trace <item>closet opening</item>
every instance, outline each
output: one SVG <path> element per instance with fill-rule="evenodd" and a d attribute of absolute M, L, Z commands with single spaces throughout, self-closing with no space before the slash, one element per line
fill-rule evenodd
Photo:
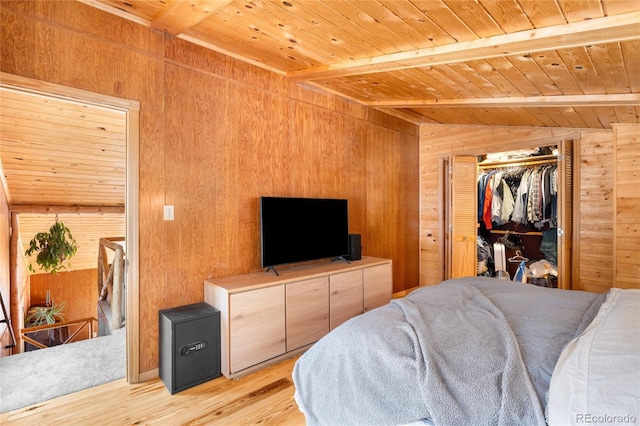
<path fill-rule="evenodd" d="M 558 223 L 558 146 L 547 146 L 529 150 L 512 151 L 478 156 L 478 193 L 478 275 L 495 276 L 504 279 L 529 283 L 545 287 L 558 288 L 558 233 L 563 232 Z"/>
<path fill-rule="evenodd" d="M 571 269 L 573 193 L 573 140 L 563 140 L 551 145 L 470 156 L 454 156 L 443 161 L 448 176 L 444 183 L 446 220 L 444 228 L 446 276 L 452 278 L 475 275 L 496 277 L 545 287 L 571 289 Z"/>

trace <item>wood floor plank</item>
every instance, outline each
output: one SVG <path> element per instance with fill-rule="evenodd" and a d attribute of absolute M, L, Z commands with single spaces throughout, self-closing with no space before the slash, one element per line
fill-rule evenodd
<path fill-rule="evenodd" d="M 0 414 L 0 424 L 10 426 L 26 425 L 30 426 L 58 424 L 73 425 L 101 424 L 118 425 L 283 425 L 304 425 L 305 421 L 293 398 L 294 388 L 291 376 L 296 357 L 238 379 L 231 380 L 221 377 L 171 396 L 160 379 L 153 380 L 139 384 L 130 385 L 123 379 L 57 398 L 28 407 Z"/>

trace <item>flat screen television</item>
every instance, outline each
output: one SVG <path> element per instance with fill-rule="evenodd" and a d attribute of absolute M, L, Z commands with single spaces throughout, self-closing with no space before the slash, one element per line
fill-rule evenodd
<path fill-rule="evenodd" d="M 277 265 L 335 257 L 336 258 L 348 255 L 348 204 L 346 199 L 306 198 L 278 197 L 260 197 L 261 260 L 262 266 L 271 268 Z"/>

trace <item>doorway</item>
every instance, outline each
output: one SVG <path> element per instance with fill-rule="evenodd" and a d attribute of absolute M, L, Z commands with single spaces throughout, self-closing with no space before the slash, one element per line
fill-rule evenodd
<path fill-rule="evenodd" d="M 0 73 L 0 88 L 13 92 L 40 96 L 53 101 L 67 101 L 77 104 L 89 105 L 93 108 L 114 111 L 122 115 L 124 121 L 125 149 L 125 174 L 124 215 L 127 257 L 125 266 L 126 286 L 126 378 L 129 383 L 137 383 L 139 379 L 139 315 L 138 302 L 139 298 L 138 275 L 138 246 L 139 202 L 138 198 L 139 188 L 138 167 L 139 127 L 139 103 L 72 88 L 4 73 Z M 76 204 L 75 209 L 70 212 L 90 212 L 107 214 L 116 212 L 112 207 L 106 206 L 83 207 Z M 15 201 L 9 199 L 10 208 Z M 26 234 L 23 239 L 31 239 Z M 102 235 L 109 238 L 115 235 Z"/>

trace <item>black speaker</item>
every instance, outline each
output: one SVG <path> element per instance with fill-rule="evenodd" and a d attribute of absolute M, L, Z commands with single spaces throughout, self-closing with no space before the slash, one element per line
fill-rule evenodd
<path fill-rule="evenodd" d="M 349 253 L 347 259 L 352 261 L 361 259 L 362 248 L 361 243 L 361 234 L 349 234 Z"/>
<path fill-rule="evenodd" d="M 159 375 L 168 390 L 173 394 L 210 380 L 221 375 L 220 348 L 220 312 L 215 308 L 204 302 L 169 309 L 159 310 L 159 326 L 160 330 L 159 343 L 160 358 L 159 363 Z"/>

